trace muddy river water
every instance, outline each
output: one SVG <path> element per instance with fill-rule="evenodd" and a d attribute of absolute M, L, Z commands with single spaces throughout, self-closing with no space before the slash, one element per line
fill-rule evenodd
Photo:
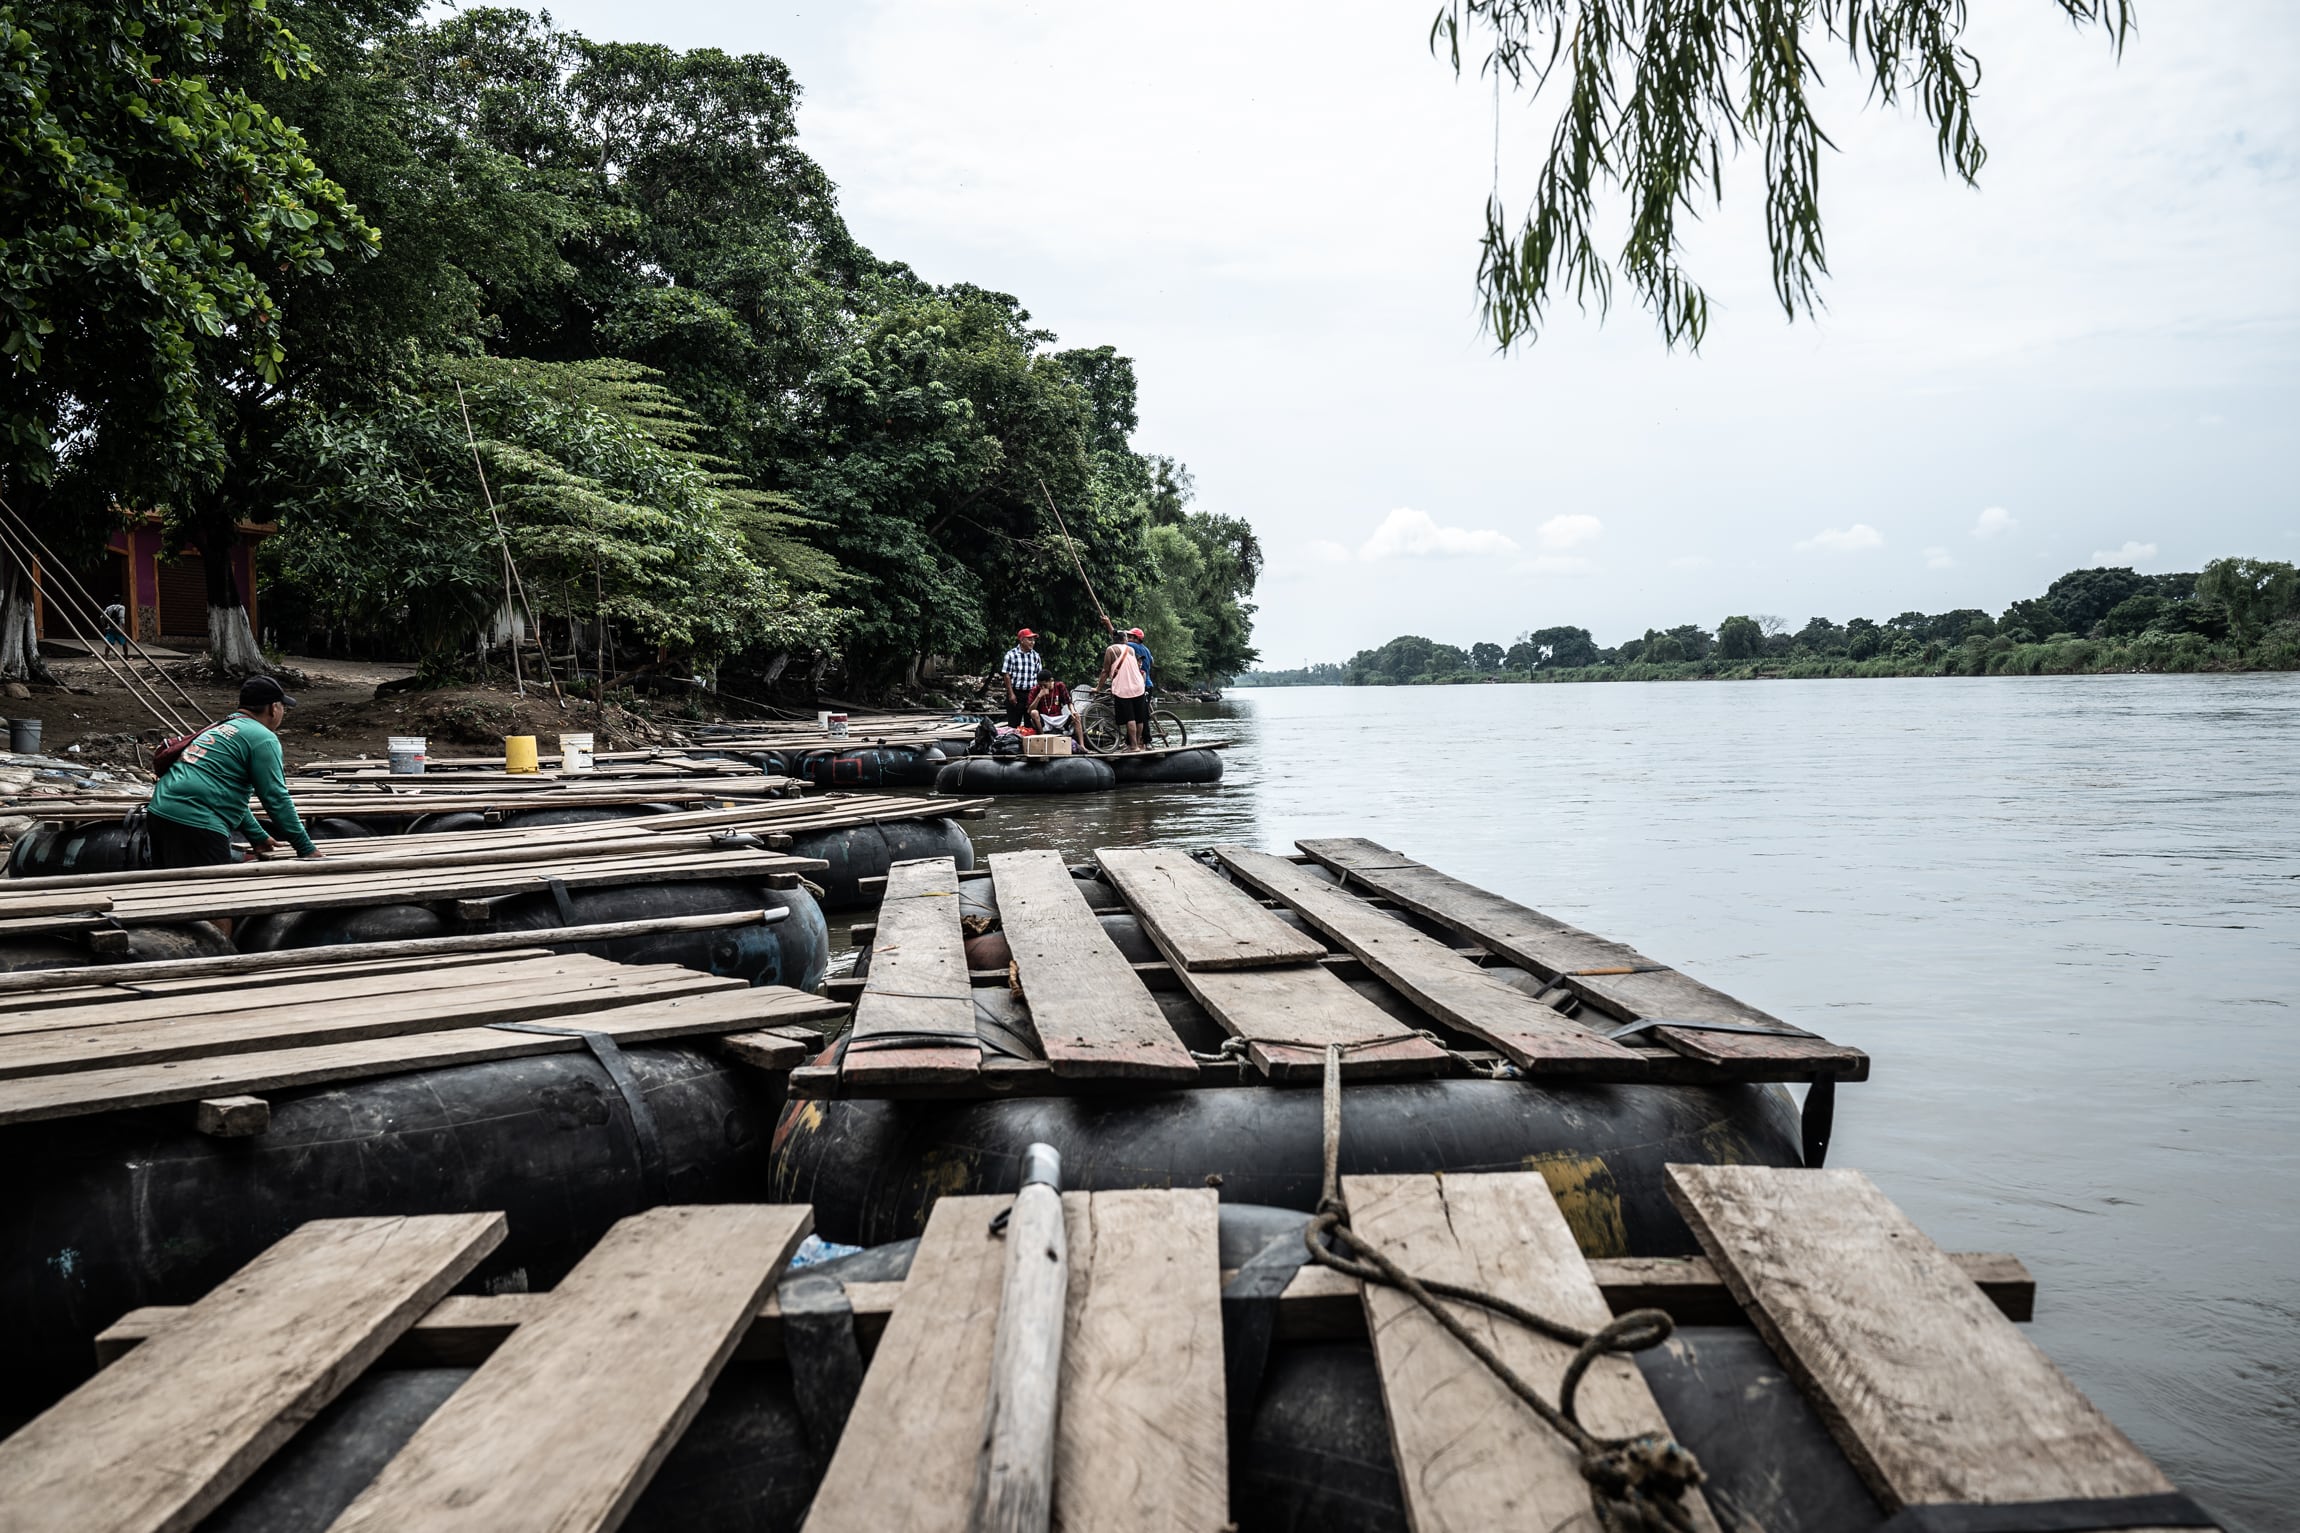
<path fill-rule="evenodd" d="M 1190 712 L 1193 735 L 1231 741 L 1222 785 L 1004 801 L 974 828 L 980 850 L 1050 844 L 1083 858 L 1097 845 L 1230 840 L 1285 851 L 1295 837 L 1361 834 L 1607 936 L 1874 1055 L 1872 1080 L 1840 1091 L 1831 1164 L 1863 1168 L 1946 1249 L 2017 1252 L 2039 1279 L 2035 1339 L 2192 1494 L 2238 1530 L 2287 1529 L 2300 1492 L 2300 1083 L 2300 676 L 2035 678 L 1243 691 Z"/>

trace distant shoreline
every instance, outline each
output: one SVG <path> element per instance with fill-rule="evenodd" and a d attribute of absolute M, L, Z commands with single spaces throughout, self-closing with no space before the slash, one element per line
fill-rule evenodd
<path fill-rule="evenodd" d="M 1921 656 L 1880 656 L 1858 661 L 1833 656 L 1615 664 L 1424 675 L 1407 680 L 1273 679 L 1297 673 L 1245 673 L 1227 684 L 1234 690 L 1326 685 L 1355 686 L 1590 683 L 1727 680 L 1866 679 L 1914 677 L 2128 674 L 2270 673 L 2300 671 L 2300 644 L 2270 642 L 2244 648 L 2191 635 L 2147 634 L 2128 641 L 2086 639 L 1960 646 L 1929 660 Z"/>

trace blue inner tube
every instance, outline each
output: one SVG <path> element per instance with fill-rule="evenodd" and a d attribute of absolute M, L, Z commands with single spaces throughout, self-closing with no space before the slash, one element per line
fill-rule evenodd
<path fill-rule="evenodd" d="M 953 760 L 940 768 L 933 783 L 936 793 L 946 795 L 1065 793 L 1109 791 L 1117 786 L 1117 777 L 1103 759 L 1090 756 L 1039 758 L 972 756 Z"/>

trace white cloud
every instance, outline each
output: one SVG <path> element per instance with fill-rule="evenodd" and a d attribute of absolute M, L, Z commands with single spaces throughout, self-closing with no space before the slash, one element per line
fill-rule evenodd
<path fill-rule="evenodd" d="M 1970 534 L 1973 538 L 1985 541 L 2015 531 L 2020 523 L 2006 508 L 1991 505 L 1980 512 Z"/>
<path fill-rule="evenodd" d="M 1401 557 L 1462 557 L 1495 556 L 1517 552 L 1516 542 L 1497 530 L 1440 526 L 1426 511 L 1401 507 L 1390 512 L 1358 551 L 1357 558 L 1367 561 Z"/>
<path fill-rule="evenodd" d="M 1535 534 L 1536 545 L 1545 550 L 1561 551 L 1593 544 L 1602 537 L 1603 525 L 1597 517 L 1585 514 L 1571 514 L 1551 517 L 1540 525 Z"/>
<path fill-rule="evenodd" d="M 1856 523 L 1844 529 L 1824 529 L 1813 537 L 1794 544 L 1795 550 L 1800 552 L 1821 551 L 1835 553 L 1848 553 L 1878 547 L 1884 542 L 1882 535 L 1873 527 L 1864 523 Z"/>
<path fill-rule="evenodd" d="M 1936 546 L 1923 549 L 1927 569 L 1949 569 L 1955 567 L 1956 561 L 1946 548 Z"/>
<path fill-rule="evenodd" d="M 2095 550 L 2090 560 L 2094 567 L 2116 567 L 2137 566 L 2155 561 L 2158 553 L 2158 544 L 2127 541 L 2118 550 Z"/>
<path fill-rule="evenodd" d="M 1352 557 L 1350 549 L 1345 545 L 1326 539 L 1315 539 L 1308 546 L 1310 557 L 1317 562 L 1346 562 Z"/>

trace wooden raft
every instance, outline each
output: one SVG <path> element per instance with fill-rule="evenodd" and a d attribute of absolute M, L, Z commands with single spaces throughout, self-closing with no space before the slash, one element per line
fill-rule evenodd
<path fill-rule="evenodd" d="M 1868 1057 L 1774 1018 L 1635 954 L 1363 841 L 1308 841 L 1299 860 L 1223 845 L 1205 862 L 1178 848 L 1102 848 L 1098 868 L 1123 905 L 1093 912 L 1055 852 L 997 854 L 987 872 L 1012 966 L 968 975 L 972 986 L 1011 988 L 1027 1012 L 1037 1058 L 948 1044 L 866 1060 L 862 1051 L 793 1072 L 794 1097 L 997 1096 L 1316 1080 L 1327 1043 L 1342 1045 L 1345 1078 L 1501 1074 L 1531 1079 L 1684 1084 L 1865 1079 Z M 929 982 L 882 971 L 890 919 L 905 922 L 904 964 L 919 961 L 911 910 L 854 931 L 872 944 L 869 977 L 827 985 L 834 996 L 921 993 Z M 1159 1008 L 1156 990 L 1183 990 L 1230 1038 L 1228 1054 L 1192 1056 Z M 1165 961 L 1129 964 L 1095 917 L 1131 913 Z M 944 916 L 935 994 L 950 997 L 956 899 Z M 957 999 L 944 999 L 932 1028 L 945 1034 L 973 1027 Z"/>
<path fill-rule="evenodd" d="M 846 1014 L 841 1004 L 783 987 L 759 987 L 675 965 L 625 965 L 586 955 L 513 950 L 330 965 L 326 949 L 313 949 L 305 966 L 181 978 L 77 985 L 0 997 L 0 1124 L 185 1103 L 199 1104 L 339 1080 L 586 1048 L 584 1030 L 632 1045 L 690 1036 L 738 1035 L 737 1056 L 768 1068 L 788 1069 L 804 1058 L 822 1027 Z M 201 1126 L 221 1134 L 251 1132 L 251 1110 L 200 1112 Z"/>
<path fill-rule="evenodd" d="M 134 1312 L 98 1340 L 104 1371 L 0 1446 L 0 1502 L 27 1533 L 147 1533 L 196 1523 L 366 1368 L 452 1364 L 477 1369 L 354 1499 L 336 1529 L 607 1531 L 633 1507 L 728 1360 L 784 1355 L 778 1281 L 810 1218 L 803 1206 L 665 1207 L 625 1220 L 551 1293 L 441 1297 L 503 1234 L 498 1215 L 307 1224 L 196 1305 Z M 1755 1324 L 1887 1514 L 1912 1506 L 2162 1495 L 2171 1485 L 2011 1324 L 2013 1259 L 1944 1255 L 1857 1172 L 1673 1165 L 1672 1191 L 1711 1257 L 1674 1264 L 1585 1261 L 1544 1181 L 1534 1173 L 1348 1177 L 1342 1183 L 1354 1228 L 1415 1274 L 1476 1284 L 1585 1329 L 1660 1295 L 1681 1321 Z M 1211 1530 L 1228 1522 L 1229 1436 L 1215 1193 L 1192 1189 L 1063 1194 L 1070 1262 L 1052 1473 L 1053 1525 L 1068 1530 Z M 963 1533 L 973 1501 L 1006 1251 L 991 1222 L 1013 1198 L 951 1196 L 936 1202 L 906 1279 L 845 1286 L 869 1363 L 806 1518 L 809 1533 Z M 1285 1291 L 1277 1335 L 1370 1338 L 1400 1487 L 1414 1532 L 1588 1526 L 1589 1496 L 1572 1451 L 1405 1295 L 1310 1266 Z M 1672 1430 L 1635 1363 L 1601 1359 L 1580 1388 L 1582 1420 L 1603 1434 Z M 1455 1312 L 1552 1400 L 1571 1349 L 1464 1305 Z M 1698 1494 L 1687 1506 L 1701 1529 L 1722 1526 Z M 1657 1264 L 1686 1273 L 1676 1284 L 1651 1281 Z"/>

